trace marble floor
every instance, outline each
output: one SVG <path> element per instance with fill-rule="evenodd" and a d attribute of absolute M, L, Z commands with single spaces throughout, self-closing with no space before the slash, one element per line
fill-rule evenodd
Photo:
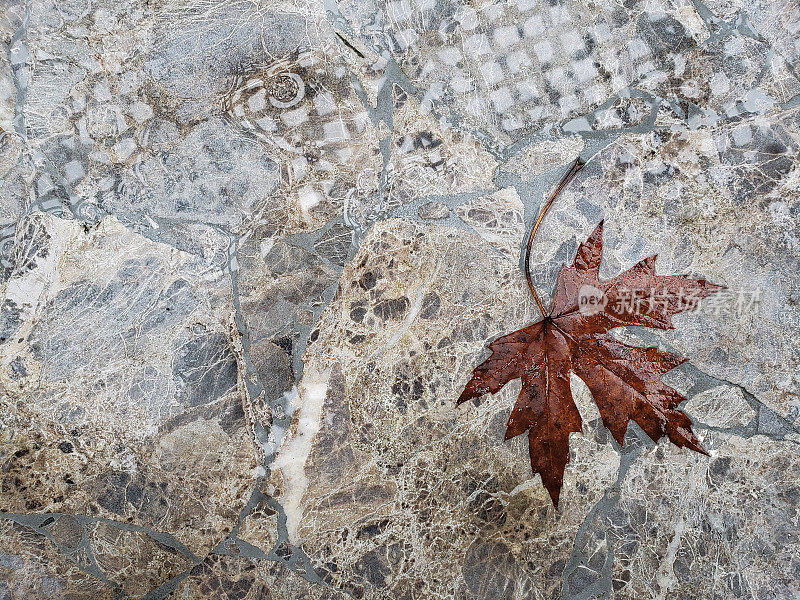
<path fill-rule="evenodd" d="M 800 5 L 794 0 L 0 0 L 0 600 L 449 600 L 799 600 L 800 580 Z M 456 400 L 493 339 L 541 317 L 522 272 L 526 237 L 547 196 L 577 158 L 587 163 L 555 200 L 532 244 L 530 276 L 547 304 L 559 271 L 602 218 L 605 223 L 602 279 L 658 253 L 657 272 L 702 277 L 728 289 L 662 331 L 638 327 L 614 330 L 627 343 L 670 350 L 689 359 L 663 378 L 688 399 L 681 405 L 709 456 L 652 439 L 632 423 L 621 445 L 609 434 L 583 380 L 569 381 L 584 427 L 573 435 L 558 509 L 531 468 L 525 435 L 504 442 L 505 425 L 521 383 L 457 407 Z"/>

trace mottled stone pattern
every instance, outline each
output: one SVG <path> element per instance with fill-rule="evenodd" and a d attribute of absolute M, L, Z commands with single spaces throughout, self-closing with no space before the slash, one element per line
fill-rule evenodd
<path fill-rule="evenodd" d="M 511 1 L 420 0 L 4 0 L 0 2 L 0 600 L 345 600 L 641 600 L 797 600 L 800 588 L 800 8 L 794 0 Z M 584 424 L 573 437 L 558 510 L 531 471 L 525 439 L 502 440 L 519 382 L 457 408 L 454 403 L 491 340 L 539 318 L 521 269 L 525 237 L 555 183 L 578 157 L 587 164 L 560 195 L 538 231 L 531 258 L 532 279 L 547 304 L 557 272 L 600 219 L 606 220 L 602 278 L 657 252 L 657 271 L 703 277 L 728 289 L 677 319 L 675 331 L 632 329 L 616 332 L 630 344 L 659 346 L 690 358 L 665 379 L 689 399 L 683 405 L 710 456 L 652 441 L 632 424 L 621 447 L 608 433 L 585 385 L 576 377 L 570 383 Z"/>

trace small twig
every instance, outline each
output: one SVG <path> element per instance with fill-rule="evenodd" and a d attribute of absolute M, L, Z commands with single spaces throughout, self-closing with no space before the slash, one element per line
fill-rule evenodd
<path fill-rule="evenodd" d="M 532 243 L 537 230 L 550 206 L 556 197 L 575 175 L 585 164 L 580 158 L 577 158 L 570 170 L 563 177 L 541 210 L 532 228 L 528 238 L 525 256 L 524 267 L 526 279 L 530 290 L 537 305 L 542 315 L 545 316 L 545 310 L 534 288 L 530 271 L 530 258 Z"/>

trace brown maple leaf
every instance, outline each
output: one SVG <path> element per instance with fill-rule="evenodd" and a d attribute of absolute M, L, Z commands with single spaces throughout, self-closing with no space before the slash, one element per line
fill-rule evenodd
<path fill-rule="evenodd" d="M 487 344 L 492 354 L 477 367 L 458 400 L 459 404 L 488 392 L 495 393 L 510 381 L 520 377 L 522 387 L 507 424 L 506 440 L 528 431 L 531 465 L 534 473 L 540 473 L 553 502 L 557 507 L 566 464 L 569 460 L 569 434 L 582 430 L 582 420 L 570 392 L 570 372 L 574 373 L 586 383 L 600 412 L 603 422 L 621 446 L 630 419 L 634 420 L 655 442 L 665 434 L 674 444 L 706 454 L 691 428 L 691 420 L 675 407 L 686 398 L 661 381 L 661 376 L 687 359 L 651 346 L 647 348 L 628 346 L 608 333 L 613 328 L 632 325 L 671 330 L 671 315 L 692 308 L 698 300 L 720 290 L 720 286 L 678 275 L 656 276 L 654 267 L 656 255 L 646 258 L 613 279 L 601 282 L 598 277 L 602 254 L 602 220 L 586 241 L 580 245 L 572 266 L 562 265 L 558 275 L 552 308 L 543 319 Z"/>

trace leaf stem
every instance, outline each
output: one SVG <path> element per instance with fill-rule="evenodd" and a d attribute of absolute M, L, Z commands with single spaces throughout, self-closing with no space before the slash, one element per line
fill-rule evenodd
<path fill-rule="evenodd" d="M 545 310 L 534 288 L 530 271 L 530 257 L 532 244 L 535 234 L 548 210 L 556 197 L 575 175 L 585 164 L 580 158 L 577 158 L 571 168 L 563 177 L 542 208 L 534 224 L 528 237 L 525 256 L 524 269 L 527 282 L 534 299 L 542 315 L 545 316 Z"/>

